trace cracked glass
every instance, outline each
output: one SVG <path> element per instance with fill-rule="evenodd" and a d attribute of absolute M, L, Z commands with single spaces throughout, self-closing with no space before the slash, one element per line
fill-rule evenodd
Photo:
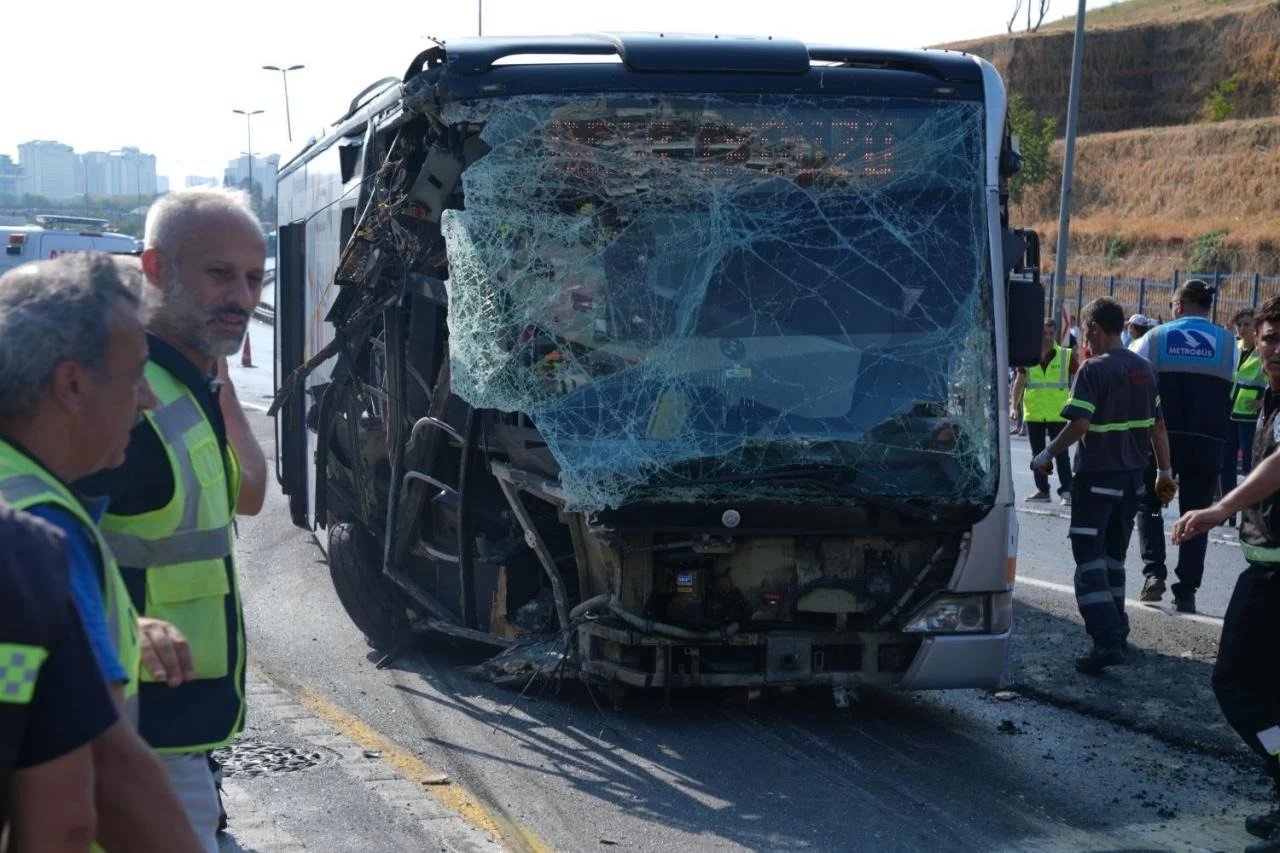
<path fill-rule="evenodd" d="M 839 504 L 866 494 L 957 503 L 990 502 L 996 488 L 996 380 L 983 159 L 985 123 L 981 103 L 932 99 L 789 95 L 703 95 L 526 96 L 447 105 L 444 121 L 480 136 L 490 149 L 462 175 L 465 210 L 447 210 L 441 222 L 449 256 L 449 329 L 453 391 L 476 407 L 524 413 L 534 422 L 557 464 L 568 510 L 591 510 L 641 501 L 742 501 Z"/>

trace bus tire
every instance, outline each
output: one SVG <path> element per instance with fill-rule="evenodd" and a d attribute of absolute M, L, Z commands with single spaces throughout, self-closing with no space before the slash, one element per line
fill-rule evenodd
<path fill-rule="evenodd" d="M 381 557 L 377 541 L 362 525 L 350 522 L 340 522 L 329 527 L 328 554 L 331 579 L 338 598 L 351 621 L 362 631 L 374 649 L 389 651 L 409 635 L 410 627 L 402 595 L 381 572 Z"/>

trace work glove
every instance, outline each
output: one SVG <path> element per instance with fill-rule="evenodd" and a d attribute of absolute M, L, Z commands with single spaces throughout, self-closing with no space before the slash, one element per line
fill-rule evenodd
<path fill-rule="evenodd" d="M 1156 494 L 1163 506 L 1168 506 L 1176 495 L 1178 490 L 1178 486 L 1173 477 L 1173 473 L 1171 469 L 1161 469 L 1158 473 L 1155 483 L 1155 490 Z"/>
<path fill-rule="evenodd" d="M 1031 469 L 1047 475 L 1052 473 L 1053 467 L 1053 460 L 1046 449 L 1037 454 L 1031 461 Z"/>

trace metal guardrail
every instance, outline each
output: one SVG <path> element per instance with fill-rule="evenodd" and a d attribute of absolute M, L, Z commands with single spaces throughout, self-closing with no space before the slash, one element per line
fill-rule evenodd
<path fill-rule="evenodd" d="M 1198 273 L 1175 271 L 1171 281 L 1144 278 L 1068 276 L 1063 303 L 1073 307 L 1077 317 L 1084 304 L 1095 298 L 1109 296 L 1119 301 L 1127 313 L 1140 313 L 1168 320 L 1171 313 L 1170 302 L 1177 288 L 1189 278 L 1197 278 L 1212 284 L 1217 294 L 1211 319 L 1215 322 L 1228 322 L 1235 312 L 1244 308 L 1256 308 L 1265 300 L 1280 293 L 1280 275 Z M 1046 274 L 1046 301 L 1051 310 L 1056 289 L 1054 274 Z"/>

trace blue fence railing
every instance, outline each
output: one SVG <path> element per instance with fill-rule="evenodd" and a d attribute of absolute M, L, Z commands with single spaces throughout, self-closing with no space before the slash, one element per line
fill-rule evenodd
<path fill-rule="evenodd" d="M 1265 300 L 1280 293 L 1280 276 L 1254 274 L 1191 273 L 1175 271 L 1172 281 L 1143 278 L 1067 276 L 1063 304 L 1078 317 L 1083 305 L 1095 298 L 1106 296 L 1114 298 L 1125 308 L 1126 314 L 1139 313 L 1165 320 L 1171 318 L 1170 302 L 1176 289 L 1189 278 L 1198 278 L 1213 285 L 1217 294 L 1214 304 L 1212 318 L 1214 322 L 1227 323 L 1236 312 L 1244 308 L 1256 308 Z M 1052 310 L 1055 291 L 1054 273 L 1044 275 L 1047 310 Z"/>

